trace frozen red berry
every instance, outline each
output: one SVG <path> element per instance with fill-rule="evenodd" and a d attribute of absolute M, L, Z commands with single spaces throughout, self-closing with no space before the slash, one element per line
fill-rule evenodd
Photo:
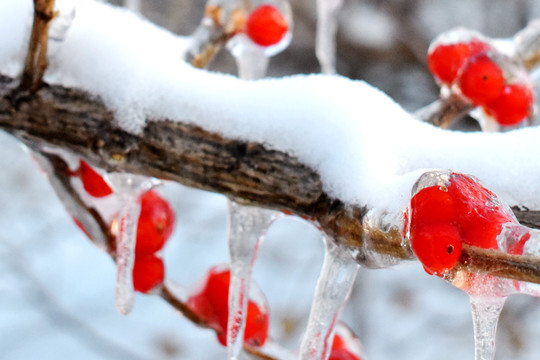
<path fill-rule="evenodd" d="M 485 108 L 488 114 L 494 118 L 500 125 L 507 126 L 513 126 L 519 124 L 525 118 L 530 115 L 533 105 L 534 97 L 531 89 L 527 86 L 523 84 L 511 84 L 505 86 L 500 95 L 488 103 Z"/>
<path fill-rule="evenodd" d="M 188 299 L 187 304 L 190 308 L 210 326 L 216 330 L 217 334 L 218 340 L 222 345 L 226 346 L 226 333 L 228 318 L 228 302 L 230 278 L 230 269 L 223 267 L 214 267 L 208 273 L 200 290 Z M 269 316 L 266 306 L 258 304 L 249 298 L 248 302 L 246 324 L 244 335 L 244 341 L 252 346 L 262 346 L 266 341 L 268 336 Z"/>
<path fill-rule="evenodd" d="M 261 46 L 269 46 L 274 45 L 280 42 L 288 30 L 288 25 L 286 20 L 282 13 L 275 7 L 271 5 L 266 4 L 258 7 L 251 12 L 247 20 L 245 30 L 248 37 L 255 43 Z"/>
<path fill-rule="evenodd" d="M 135 290 L 143 293 L 147 293 L 152 290 L 163 282 L 165 273 L 164 265 L 162 259 L 154 255 L 136 254 L 133 269 L 133 285 Z"/>
<path fill-rule="evenodd" d="M 91 167 L 83 160 L 80 160 L 80 164 L 77 173 L 81 180 L 84 188 L 88 194 L 94 197 L 99 198 L 104 197 L 110 195 L 113 191 L 101 176 Z"/>
<path fill-rule="evenodd" d="M 461 254 L 462 240 L 457 226 L 446 223 L 436 223 L 422 226 L 411 231 L 410 241 L 412 249 L 428 273 L 438 275 L 442 274 L 453 268 L 457 263 Z"/>
<path fill-rule="evenodd" d="M 156 191 L 151 190 L 143 194 L 140 200 L 141 204 L 141 209 L 137 228 L 136 253 L 140 253 L 151 254 L 161 249 L 172 233 L 175 222 L 175 214 L 168 201 L 161 197 Z"/>
<path fill-rule="evenodd" d="M 411 221 L 416 226 L 427 224 L 442 222 L 448 223 L 454 221 L 456 217 L 456 211 L 454 201 L 446 188 L 438 186 L 431 186 L 420 190 L 411 200 L 411 210 L 412 214 Z"/>
<path fill-rule="evenodd" d="M 335 334 L 330 354 L 328 360 L 362 360 L 361 358 L 352 353 L 350 349 L 348 349 L 347 345 L 343 338 L 339 334 Z"/>
<path fill-rule="evenodd" d="M 427 59 L 427 64 L 430 71 L 437 79 L 440 82 L 444 84 L 449 85 L 456 80 L 459 72 L 465 64 L 467 60 L 483 51 L 489 50 L 489 45 L 482 41 L 476 39 L 468 42 L 461 42 L 445 44 L 444 43 L 438 44 L 430 49 Z"/>
<path fill-rule="evenodd" d="M 467 61 L 460 75 L 459 81 L 459 85 L 462 93 L 476 105 L 484 105 L 496 98 L 503 92 L 505 81 L 503 72 L 497 63 L 494 62 L 486 53 L 482 53 Z"/>

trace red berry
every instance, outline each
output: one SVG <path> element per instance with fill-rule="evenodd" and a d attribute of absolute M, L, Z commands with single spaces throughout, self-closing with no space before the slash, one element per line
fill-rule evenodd
<path fill-rule="evenodd" d="M 361 360 L 360 358 L 353 354 L 347 349 L 345 341 L 337 334 L 334 336 L 334 340 L 328 360 Z"/>
<path fill-rule="evenodd" d="M 411 229 L 425 224 L 438 223 L 440 222 L 449 223 L 455 220 L 456 216 L 456 211 L 453 199 L 446 189 L 438 186 L 431 186 L 420 190 L 411 200 L 411 210 L 412 214 L 411 221 Z"/>
<path fill-rule="evenodd" d="M 505 79 L 501 69 L 487 54 L 483 53 L 469 60 L 463 69 L 459 81 L 461 92 L 476 105 L 483 105 L 498 97 L 503 91 Z"/>
<path fill-rule="evenodd" d="M 137 230 L 136 253 L 140 253 L 151 254 L 161 249 L 172 233 L 175 222 L 175 214 L 169 203 L 156 192 L 151 190 L 145 193 L 141 198 L 141 211 L 139 217 Z"/>
<path fill-rule="evenodd" d="M 454 267 L 458 262 L 461 252 L 462 243 L 458 228 L 454 225 L 443 223 L 437 223 L 435 224 L 429 224 L 418 228 L 411 232 L 410 240 L 412 249 L 418 258 L 424 266 L 425 270 L 429 273 L 438 275 L 446 272 Z"/>
<path fill-rule="evenodd" d="M 500 125 L 507 126 L 511 126 L 519 124 L 522 120 L 530 114 L 533 104 L 533 95 L 531 90 L 528 86 L 521 84 L 511 84 L 505 86 L 501 94 L 486 105 L 486 110 Z"/>
<path fill-rule="evenodd" d="M 513 217 L 505 211 L 504 207 L 498 203 L 495 195 L 491 192 L 470 178 L 460 174 L 453 174 L 448 189 L 449 193 L 455 200 L 457 212 L 457 220 L 463 240 L 466 244 L 488 249 L 498 249 L 496 238 L 501 231 L 503 223 L 515 221 Z"/>
<path fill-rule="evenodd" d="M 91 167 L 84 161 L 80 160 L 79 170 L 77 172 L 83 184 L 83 186 L 87 193 L 92 196 L 98 198 L 104 197 L 110 195 L 113 191 L 101 176 Z"/>
<path fill-rule="evenodd" d="M 200 291 L 188 299 L 187 304 L 191 309 L 209 325 L 216 330 L 218 339 L 221 344 L 226 346 L 226 333 L 228 318 L 228 302 L 230 278 L 230 269 L 221 267 L 214 267 L 209 272 Z M 244 341 L 253 346 L 263 346 L 268 336 L 269 316 L 268 312 L 265 306 L 260 306 L 250 299 L 248 302 L 246 324 L 244 335 Z"/>
<path fill-rule="evenodd" d="M 133 271 L 133 284 L 135 290 L 143 293 L 147 293 L 163 282 L 164 278 L 164 265 L 161 259 L 153 255 L 136 254 Z"/>
<path fill-rule="evenodd" d="M 258 7 L 252 11 L 247 20 L 246 25 L 246 34 L 253 42 L 261 46 L 270 46 L 279 43 L 284 36 L 288 29 L 288 25 L 286 20 L 282 13 L 278 9 L 271 5 L 266 4 Z"/>
<path fill-rule="evenodd" d="M 459 72 L 468 59 L 488 49 L 489 45 L 484 42 L 477 40 L 473 40 L 469 42 L 462 42 L 450 44 L 441 44 L 436 46 L 428 53 L 427 62 L 428 67 L 431 73 L 437 78 L 439 82 L 449 85 L 455 81 Z"/>

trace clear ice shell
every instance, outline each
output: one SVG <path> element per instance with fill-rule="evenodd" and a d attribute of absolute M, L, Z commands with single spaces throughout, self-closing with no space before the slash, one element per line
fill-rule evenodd
<path fill-rule="evenodd" d="M 54 10 L 58 15 L 51 21 L 48 33 L 48 56 L 54 56 L 59 51 L 61 44 L 65 39 L 76 15 L 76 1 L 72 0 L 55 0 Z"/>
<path fill-rule="evenodd" d="M 471 311 L 473 322 L 475 345 L 475 360 L 493 360 L 495 356 L 495 339 L 498 320 L 506 299 L 506 297 L 475 297 L 470 297 Z"/>
<path fill-rule="evenodd" d="M 249 206 L 244 206 L 229 199 L 228 245 L 229 249 L 231 278 L 229 288 L 229 312 L 227 332 L 228 359 L 239 359 L 243 345 L 243 341 L 248 300 L 249 296 L 244 295 L 249 294 L 253 267 L 256 259 L 258 250 L 261 244 L 267 229 L 282 213 L 271 210 Z"/>
<path fill-rule="evenodd" d="M 123 173 L 110 173 L 106 177 L 118 198 L 120 202 L 120 208 L 118 216 L 118 228 L 116 240 L 116 253 L 117 273 L 116 284 L 115 305 L 120 313 L 126 315 L 131 311 L 134 301 L 134 295 L 133 278 L 132 274 L 135 258 L 135 250 L 138 220 L 141 208 L 140 201 L 140 196 L 145 192 L 152 188 L 157 182 L 153 179 L 133 174 Z"/>
<path fill-rule="evenodd" d="M 317 17 L 316 48 L 316 55 L 320 65 L 323 74 L 335 74 L 336 70 L 335 66 L 336 58 L 335 54 L 336 50 L 335 38 L 337 29 L 337 14 L 342 5 L 343 0 L 317 0 Z"/>
<path fill-rule="evenodd" d="M 326 249 L 325 258 L 317 284 L 306 331 L 302 339 L 299 356 L 304 360 L 324 360 L 328 358 L 333 340 L 333 336 L 334 328 L 340 312 L 350 293 L 351 288 L 357 273 L 359 266 L 354 260 L 347 249 L 337 245 L 329 238 L 325 236 L 324 238 Z"/>
<path fill-rule="evenodd" d="M 264 48 L 255 44 L 244 34 L 238 34 L 228 42 L 227 47 L 230 50 L 236 61 L 238 70 L 238 74 L 241 79 L 248 80 L 254 80 L 263 78 L 266 74 L 269 61 L 269 57 Z"/>

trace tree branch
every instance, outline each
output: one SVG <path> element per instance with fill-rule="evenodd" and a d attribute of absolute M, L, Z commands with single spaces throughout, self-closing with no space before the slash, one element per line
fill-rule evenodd
<path fill-rule="evenodd" d="M 123 171 L 175 181 L 191 187 L 222 193 L 244 204 L 290 211 L 315 222 L 339 243 L 355 251 L 358 261 L 370 265 L 364 247 L 369 246 L 370 251 L 397 259 L 413 259 L 414 255 L 408 246 L 404 246 L 400 230 L 394 227 L 387 229 L 369 227 L 362 222 L 368 209 L 350 206 L 330 197 L 323 191 L 320 175 L 287 153 L 268 149 L 260 144 L 228 139 L 194 125 L 163 120 L 148 122 L 141 135 L 132 134 L 115 125 L 113 114 L 100 102 L 83 91 L 45 84 L 38 94 L 29 97 L 26 91 L 12 91 L 16 86 L 14 79 L 0 76 L 0 128 L 25 141 L 30 141 L 39 146 L 51 146 L 67 149 L 85 158 L 93 164 L 109 171 Z M 465 246 L 461 262 L 464 267 L 513 279 L 540 283 L 540 259 L 525 256 L 511 255 Z M 540 212 L 515 207 L 518 219 L 525 219 L 529 226 L 540 228 Z"/>

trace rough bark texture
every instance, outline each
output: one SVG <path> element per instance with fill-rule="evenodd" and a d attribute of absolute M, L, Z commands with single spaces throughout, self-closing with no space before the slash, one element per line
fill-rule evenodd
<path fill-rule="evenodd" d="M 267 149 L 264 145 L 228 139 L 194 125 L 159 120 L 149 122 L 141 135 L 130 134 L 115 125 L 113 114 L 97 99 L 80 90 L 46 85 L 36 94 L 20 90 L 13 79 L 0 76 L 0 128 L 20 138 L 38 145 L 54 146 L 67 149 L 85 158 L 93 164 L 109 171 L 123 171 L 175 181 L 191 187 L 222 193 L 241 203 L 289 211 L 313 221 L 341 244 L 355 250 L 361 250 L 367 238 L 371 251 L 398 259 L 413 259 L 414 255 L 407 246 L 403 246 L 399 229 L 364 228 L 362 221 L 367 209 L 349 206 L 328 196 L 323 190 L 319 175 L 297 159 L 283 152 Z M 475 271 L 495 272 L 500 276 L 540 283 L 540 260 L 527 257 L 502 254 L 498 252 L 485 252 L 465 246 L 461 262 Z M 517 217 L 528 226 L 540 228 L 540 212 L 516 207 Z M 356 251 L 358 261 L 370 264 L 363 251 Z"/>

